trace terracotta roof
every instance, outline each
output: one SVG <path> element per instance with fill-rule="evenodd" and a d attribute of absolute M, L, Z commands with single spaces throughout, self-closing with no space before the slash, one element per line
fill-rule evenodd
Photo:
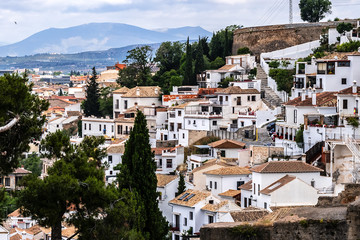
<path fill-rule="evenodd" d="M 121 87 L 121 88 L 114 91 L 113 90 L 113 94 L 122 94 L 127 93 L 130 89 L 124 86 L 125 87 Z"/>
<path fill-rule="evenodd" d="M 232 166 L 234 167 L 225 167 L 217 169 L 204 172 L 204 174 L 213 175 L 246 175 L 251 174 L 251 173 L 248 168 L 236 166 Z"/>
<path fill-rule="evenodd" d="M 205 206 L 200 209 L 202 210 L 215 212 L 219 210 L 219 209 L 229 203 L 228 202 L 227 200 L 224 201 L 222 201 L 217 204 L 210 204 L 210 203 L 205 205 Z"/>
<path fill-rule="evenodd" d="M 124 144 L 114 144 L 110 145 L 107 149 L 107 153 L 109 154 L 110 153 L 124 153 L 125 149 L 125 148 Z"/>
<path fill-rule="evenodd" d="M 229 70 L 237 65 L 233 64 L 231 65 L 225 65 L 218 69 L 219 70 Z"/>
<path fill-rule="evenodd" d="M 17 234 L 14 235 L 10 237 L 10 240 L 22 240 L 22 236 L 21 235 L 17 233 Z"/>
<path fill-rule="evenodd" d="M 169 203 L 173 204 L 178 205 L 184 206 L 191 207 L 203 200 L 205 200 L 209 195 L 210 197 L 210 192 L 204 192 L 196 190 L 188 189 L 188 190 L 178 196 L 170 201 Z"/>
<path fill-rule="evenodd" d="M 68 227 L 67 228 L 62 230 L 62 236 L 68 238 L 73 235 L 75 234 L 76 230 L 76 228 L 72 226 Z M 73 238 L 76 239 L 77 239 L 77 237 Z"/>
<path fill-rule="evenodd" d="M 336 107 L 337 103 L 337 95 L 336 97 L 337 92 L 322 92 L 316 94 L 316 106 L 321 107 Z M 313 106 L 312 103 L 312 98 L 310 98 L 306 96 L 306 99 L 303 101 L 301 101 L 301 96 L 299 97 L 297 97 L 292 100 L 291 100 L 284 104 L 286 105 L 301 106 Z"/>
<path fill-rule="evenodd" d="M 143 98 L 150 97 L 152 98 L 159 97 L 161 93 L 161 88 L 157 86 L 149 86 L 145 87 L 141 86 L 143 87 L 135 87 L 131 89 L 121 97 L 130 98 L 140 98 L 145 97 Z"/>
<path fill-rule="evenodd" d="M 345 89 L 344 89 L 338 92 L 338 94 L 353 94 L 357 95 L 360 94 L 360 87 L 357 87 L 357 92 L 355 93 L 352 92 L 352 87 L 350 87 Z"/>
<path fill-rule="evenodd" d="M 160 147 L 156 148 L 151 148 L 151 151 L 153 151 L 155 155 L 161 155 L 163 150 L 170 150 L 173 148 L 171 147 Z"/>
<path fill-rule="evenodd" d="M 236 148 L 244 148 L 246 144 L 242 142 L 233 140 L 226 139 L 222 139 L 208 144 L 210 146 L 214 148 L 227 148 L 231 149 Z"/>
<path fill-rule="evenodd" d="M 169 110 L 176 109 L 183 109 L 187 106 L 189 106 L 187 105 L 191 102 L 186 102 L 175 106 L 169 107 Z"/>
<path fill-rule="evenodd" d="M 335 56 L 337 59 L 338 60 L 347 60 L 349 55 L 357 55 L 360 53 L 356 51 L 357 52 L 335 52 L 327 55 L 323 57 L 316 61 L 327 60 L 335 60 Z"/>
<path fill-rule="evenodd" d="M 157 187 L 164 187 L 168 184 L 174 180 L 179 176 L 175 175 L 170 175 L 160 174 L 156 174 L 157 180 Z"/>
<path fill-rule="evenodd" d="M 252 189 L 252 180 L 249 181 L 239 187 L 239 189 L 244 190 L 246 190 L 251 191 Z"/>
<path fill-rule="evenodd" d="M 22 217 L 22 214 L 20 212 L 20 208 L 17 209 L 11 213 L 7 215 L 9 216 L 7 217 Z"/>
<path fill-rule="evenodd" d="M 14 170 L 13 173 L 16 174 L 31 174 L 32 172 L 27 170 L 23 168 L 18 168 Z"/>
<path fill-rule="evenodd" d="M 308 164 L 301 161 L 272 161 L 254 167 L 250 169 L 252 172 L 265 173 L 291 173 L 310 172 L 322 172 L 323 170 L 321 169 Z"/>
<path fill-rule="evenodd" d="M 192 170 L 192 173 L 194 173 L 205 169 L 209 167 L 214 165 L 225 166 L 231 166 L 225 162 L 221 161 L 217 161 L 217 159 L 212 159 L 210 160 L 209 160 L 203 164 L 203 165 Z"/>
<path fill-rule="evenodd" d="M 43 231 L 41 230 L 39 225 L 35 225 L 27 229 L 25 229 L 25 232 L 32 235 L 35 235 Z"/>
<path fill-rule="evenodd" d="M 241 194 L 241 190 L 234 190 L 230 189 L 222 193 L 217 194 L 220 196 L 230 197 L 234 197 L 240 194 Z"/>
<path fill-rule="evenodd" d="M 282 187 L 288 183 L 292 181 L 297 178 L 294 176 L 286 175 L 265 188 L 260 191 L 261 194 L 265 194 L 268 195 L 278 189 Z"/>
<path fill-rule="evenodd" d="M 242 211 L 238 211 L 230 212 L 232 219 L 233 217 L 234 222 L 250 222 L 255 221 L 269 214 L 269 212 L 263 209 L 250 209 L 246 208 Z"/>
<path fill-rule="evenodd" d="M 217 90 L 216 93 L 219 94 L 260 94 L 260 92 L 256 89 L 242 89 L 238 86 L 230 86 L 230 87 L 222 89 Z"/>

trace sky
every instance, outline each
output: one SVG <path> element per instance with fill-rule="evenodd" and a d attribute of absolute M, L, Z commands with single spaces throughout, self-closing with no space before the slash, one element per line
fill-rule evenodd
<path fill-rule="evenodd" d="M 104 22 L 125 23 L 148 29 L 157 29 L 187 26 L 200 26 L 211 32 L 219 30 L 229 25 L 242 25 L 246 27 L 263 25 L 284 24 L 289 22 L 289 0 L 0 0 L 0 44 L 18 42 L 35 33 L 48 28 L 64 28 L 94 22 Z M 332 14 L 328 14 L 324 20 L 338 18 L 360 18 L 360 0 L 332 0 Z M 300 0 L 293 0 L 293 8 L 294 22 L 302 22 L 298 5 Z"/>

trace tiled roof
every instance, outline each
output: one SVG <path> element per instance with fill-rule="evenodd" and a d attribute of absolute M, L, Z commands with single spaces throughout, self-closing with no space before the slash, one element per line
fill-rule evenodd
<path fill-rule="evenodd" d="M 179 176 L 175 175 L 171 175 L 161 174 L 156 174 L 157 180 L 157 187 L 164 187 L 168 184 L 174 180 Z"/>
<path fill-rule="evenodd" d="M 237 65 L 233 64 L 231 65 L 225 65 L 218 69 L 219 70 L 229 70 L 236 66 Z"/>
<path fill-rule="evenodd" d="M 233 140 L 226 139 L 222 139 L 208 144 L 210 146 L 214 148 L 231 148 L 229 149 L 238 148 L 244 148 L 246 144 L 242 142 Z"/>
<path fill-rule="evenodd" d="M 170 150 L 173 148 L 171 147 L 160 147 L 156 148 L 152 148 L 151 151 L 153 151 L 155 155 L 161 155 L 163 150 Z"/>
<path fill-rule="evenodd" d="M 319 59 L 318 61 L 320 60 L 321 63 L 321 60 L 335 60 L 337 57 L 337 60 L 347 60 L 349 55 L 357 55 L 360 53 L 356 51 L 354 52 L 335 52 L 327 55 Z"/>
<path fill-rule="evenodd" d="M 230 87 L 222 89 L 219 89 L 215 92 L 218 94 L 260 94 L 260 92 L 256 89 L 242 89 L 238 86 L 230 86 Z"/>
<path fill-rule="evenodd" d="M 205 205 L 205 206 L 200 209 L 202 210 L 215 212 L 219 210 L 219 209 L 229 203 L 228 202 L 227 200 L 224 201 L 222 201 L 217 204 L 210 204 L 210 203 Z"/>
<path fill-rule="evenodd" d="M 35 235 L 42 231 L 43 230 L 41 230 L 39 225 L 35 225 L 27 229 L 25 229 L 25 232 L 32 235 Z"/>
<path fill-rule="evenodd" d="M 308 164 L 301 161 L 272 161 L 254 167 L 250 169 L 252 172 L 265 173 L 291 173 L 310 172 L 322 172 L 323 170 L 321 169 Z"/>
<path fill-rule="evenodd" d="M 251 173 L 248 168 L 236 166 L 232 166 L 234 167 L 225 167 L 217 169 L 204 172 L 204 174 L 213 175 L 246 175 L 251 174 Z"/>
<path fill-rule="evenodd" d="M 217 161 L 217 159 L 211 159 L 206 162 L 201 166 L 194 169 L 193 169 L 192 173 L 193 173 L 206 169 L 211 166 L 215 165 L 224 166 L 230 166 L 230 165 L 222 161 Z"/>
<path fill-rule="evenodd" d="M 338 94 L 354 94 L 352 91 L 352 87 L 350 87 L 345 89 L 344 89 L 338 92 Z M 357 87 L 357 92 L 355 93 L 356 95 L 360 94 L 360 87 Z"/>
<path fill-rule="evenodd" d="M 246 190 L 251 191 L 252 189 L 252 180 L 249 181 L 239 187 L 239 189 L 244 190 Z"/>
<path fill-rule="evenodd" d="M 265 188 L 260 191 L 260 193 L 268 195 L 278 189 L 282 187 L 288 183 L 292 181 L 297 178 L 294 176 L 286 175 Z"/>
<path fill-rule="evenodd" d="M 16 174 L 31 174 L 32 172 L 27 170 L 23 168 L 18 168 L 14 170 L 13 173 Z"/>
<path fill-rule="evenodd" d="M 22 236 L 21 235 L 17 233 L 17 234 L 14 235 L 10 237 L 10 240 L 22 240 Z"/>
<path fill-rule="evenodd" d="M 7 217 L 22 217 L 22 214 L 20 212 L 20 208 L 17 209 L 11 213 L 7 215 L 9 216 Z"/>
<path fill-rule="evenodd" d="M 124 153 L 125 149 L 125 148 L 124 144 L 114 144 L 110 145 L 107 149 L 107 153 L 109 154 L 110 153 Z"/>
<path fill-rule="evenodd" d="M 321 107 L 336 107 L 337 103 L 337 95 L 336 97 L 337 92 L 322 92 L 316 94 L 316 106 Z M 306 99 L 303 101 L 301 101 L 301 96 L 299 97 L 297 97 L 292 100 L 291 100 L 284 104 L 286 105 L 301 106 L 313 106 L 312 103 L 312 98 L 310 98 L 306 96 Z"/>
<path fill-rule="evenodd" d="M 242 211 L 238 211 L 230 212 L 231 216 L 234 220 L 234 222 L 250 222 L 255 221 L 269 214 L 269 212 L 263 209 L 250 209 L 246 208 Z"/>
<path fill-rule="evenodd" d="M 140 87 L 135 87 L 131 89 L 121 97 L 126 98 L 139 98 L 145 97 L 143 98 L 149 97 L 156 98 L 154 97 L 159 97 L 161 93 L 161 88 L 157 86 L 149 86 L 145 87 L 144 86 Z"/>
<path fill-rule="evenodd" d="M 172 204 L 184 206 L 191 207 L 195 205 L 201 201 L 206 199 L 209 195 L 210 197 L 210 192 L 204 192 L 196 190 L 188 189 L 187 191 L 168 202 Z M 191 196 L 193 196 L 189 199 L 187 199 Z"/>
<path fill-rule="evenodd" d="M 230 189 L 222 193 L 217 194 L 220 196 L 230 197 L 234 197 L 240 194 L 241 192 L 241 190 L 234 190 Z"/>
<path fill-rule="evenodd" d="M 122 94 L 127 93 L 130 89 L 124 86 L 125 87 L 121 87 L 121 88 L 114 91 L 113 90 L 113 94 L 119 94 L 117 93 Z"/>
<path fill-rule="evenodd" d="M 67 228 L 62 230 L 62 236 L 68 238 L 73 235 L 75 234 L 76 230 L 76 228 L 72 226 L 68 227 Z M 78 237 L 74 238 L 74 239 L 78 239 L 76 238 Z"/>

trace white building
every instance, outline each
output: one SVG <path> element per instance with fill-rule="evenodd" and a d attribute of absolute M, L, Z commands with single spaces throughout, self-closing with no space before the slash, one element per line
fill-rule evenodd
<path fill-rule="evenodd" d="M 180 165 L 184 163 L 184 147 L 180 145 L 179 145 L 175 147 L 161 148 L 151 148 L 154 152 L 157 169 L 156 172 L 159 173 L 164 174 L 168 174 L 174 172 L 177 168 Z"/>
<path fill-rule="evenodd" d="M 112 183 L 116 180 L 116 176 L 119 172 L 120 171 L 114 169 L 117 165 L 122 163 L 122 157 L 124 153 L 125 149 L 125 142 L 127 141 L 122 141 L 118 143 L 110 144 L 111 145 L 107 147 L 106 153 L 107 151 L 107 156 L 103 160 L 104 165 L 106 166 L 105 171 L 105 180 L 107 184 Z"/>
<path fill-rule="evenodd" d="M 207 144 L 211 147 L 210 152 L 211 156 L 215 158 L 219 155 L 223 158 L 233 158 L 237 159 L 239 150 L 244 149 L 246 144 L 242 142 L 237 141 L 235 140 L 223 139 Z"/>
<path fill-rule="evenodd" d="M 115 126 L 114 119 L 106 118 L 85 117 L 83 118 L 82 119 L 82 133 L 83 137 L 88 136 L 103 136 L 106 138 L 114 138 L 115 134 L 114 130 Z"/>
<path fill-rule="evenodd" d="M 332 189 L 332 179 L 329 177 L 320 176 L 320 174 L 323 170 L 300 161 L 272 161 L 254 167 L 249 170 L 252 172 L 252 181 L 245 184 L 240 187 L 241 191 L 242 191 L 241 202 L 243 208 L 250 206 L 265 208 L 271 211 L 270 207 L 283 206 L 292 206 L 315 205 L 320 194 L 325 193 Z M 281 195 L 282 199 L 278 200 Z M 310 189 L 314 187 L 314 191 Z M 299 179 L 299 181 L 294 179 Z"/>

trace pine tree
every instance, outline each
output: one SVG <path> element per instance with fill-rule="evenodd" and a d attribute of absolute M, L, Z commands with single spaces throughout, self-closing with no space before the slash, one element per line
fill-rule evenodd
<path fill-rule="evenodd" d="M 186 189 L 185 182 L 183 174 L 180 173 L 179 176 L 180 179 L 179 179 L 177 191 L 176 196 L 180 195 L 181 193 L 185 192 Z"/>
<path fill-rule="evenodd" d="M 99 117 L 101 116 L 100 109 L 100 105 L 99 100 L 100 96 L 98 84 L 96 81 L 97 77 L 97 73 L 95 69 L 95 67 L 93 67 L 92 71 L 92 75 L 87 84 L 86 94 L 86 98 L 88 98 L 84 101 L 83 105 L 85 116 L 90 116 L 95 115 L 93 116 Z"/>
<path fill-rule="evenodd" d="M 184 85 L 192 85 L 194 81 L 193 80 L 193 76 L 192 59 L 192 55 L 191 46 L 189 43 L 189 37 L 187 38 L 186 49 L 186 56 L 185 63 L 184 80 Z"/>
<path fill-rule="evenodd" d="M 156 165 L 154 161 L 154 156 L 149 141 L 149 134 L 145 117 L 141 111 L 137 111 L 137 115 L 135 119 L 134 127 L 126 144 L 124 154 L 122 158 L 122 164 L 119 166 L 120 172 L 118 176 L 119 189 L 128 189 L 138 194 L 139 198 L 138 201 L 144 206 L 144 212 L 141 217 L 144 218 L 145 225 L 142 231 L 150 240 L 164 239 L 168 231 L 168 226 L 166 221 L 158 207 L 158 197 L 159 195 L 156 190 L 157 186 L 156 169 Z"/>
<path fill-rule="evenodd" d="M 205 70 L 205 67 L 204 58 L 202 44 L 200 44 L 200 38 L 199 36 L 199 40 L 196 51 L 195 68 L 194 73 L 197 74 L 198 74 Z"/>

